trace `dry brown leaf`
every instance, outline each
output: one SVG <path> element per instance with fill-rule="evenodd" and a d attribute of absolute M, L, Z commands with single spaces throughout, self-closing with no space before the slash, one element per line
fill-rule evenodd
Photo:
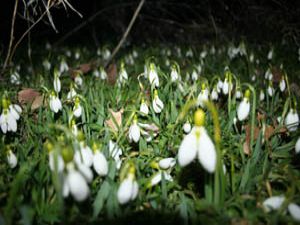
<path fill-rule="evenodd" d="M 279 83 L 282 78 L 284 75 L 282 71 L 282 70 L 277 67 L 273 67 L 272 66 L 271 71 L 273 75 L 273 79 L 272 79 L 274 83 Z"/>
<path fill-rule="evenodd" d="M 116 64 L 112 63 L 114 64 L 110 64 L 107 69 L 106 71 L 107 73 L 107 78 L 110 85 L 114 85 L 116 81 L 117 77 L 117 68 Z"/>
<path fill-rule="evenodd" d="M 43 97 L 40 93 L 39 91 L 29 88 L 25 89 L 24 89 L 20 91 L 19 90 L 18 96 L 18 100 L 21 105 L 29 104 L 31 105 L 31 109 L 32 111 L 36 109 L 37 109 L 43 105 Z"/>
<path fill-rule="evenodd" d="M 111 118 L 105 121 L 106 126 L 110 127 L 114 132 L 118 132 L 119 127 L 122 125 L 122 121 L 123 107 L 122 109 L 116 112 L 115 112 L 111 109 L 109 109 L 110 114 L 111 112 L 111 117 L 114 117 L 112 118 Z"/>
<path fill-rule="evenodd" d="M 87 63 L 79 65 L 78 71 L 79 69 L 83 74 L 87 73 L 92 70 L 92 64 L 90 63 Z"/>

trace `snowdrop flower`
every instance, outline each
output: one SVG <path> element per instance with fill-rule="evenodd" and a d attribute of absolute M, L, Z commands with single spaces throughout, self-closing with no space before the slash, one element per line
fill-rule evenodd
<path fill-rule="evenodd" d="M 299 124 L 299 117 L 297 112 L 296 109 L 290 109 L 290 110 L 285 119 L 285 124 L 287 128 L 290 132 L 296 131 Z"/>
<path fill-rule="evenodd" d="M 242 101 L 239 105 L 237 111 L 238 119 L 241 121 L 245 120 L 248 116 L 250 111 L 250 90 L 246 90 L 245 95 L 245 96 Z"/>
<path fill-rule="evenodd" d="M 106 176 L 108 173 L 108 163 L 106 158 L 102 152 L 100 150 L 96 144 L 94 144 L 93 147 L 94 152 L 93 159 L 93 167 L 97 174 L 101 176 Z"/>
<path fill-rule="evenodd" d="M 197 105 L 202 107 L 203 109 L 205 106 L 205 102 L 208 101 L 209 94 L 209 90 L 207 88 L 205 83 L 203 83 L 201 88 L 201 92 L 199 94 L 197 98 Z"/>
<path fill-rule="evenodd" d="M 271 197 L 270 197 L 263 202 L 263 206 L 266 211 L 266 212 L 270 212 L 272 210 L 278 210 L 282 205 L 285 199 L 285 197 L 283 196 L 273 196 Z"/>
<path fill-rule="evenodd" d="M 7 131 L 17 132 L 17 120 L 19 117 L 19 115 L 17 111 L 11 106 L 6 98 L 3 98 L 2 100 L 2 104 L 3 110 L 1 115 L 0 116 L 0 123 L 1 129 L 3 133 L 7 133 Z"/>
<path fill-rule="evenodd" d="M 99 78 L 100 77 L 100 73 L 96 68 L 93 72 L 93 76 L 97 78 Z"/>
<path fill-rule="evenodd" d="M 63 158 L 59 153 L 54 151 L 55 150 L 51 150 L 49 153 L 49 166 L 51 171 L 63 172 L 64 168 L 64 162 Z"/>
<path fill-rule="evenodd" d="M 193 52 L 190 48 L 186 53 L 186 57 L 188 57 L 192 58 L 193 56 Z"/>
<path fill-rule="evenodd" d="M 61 91 L 61 82 L 59 78 L 59 72 L 55 70 L 54 75 L 54 79 L 53 83 L 54 89 L 57 94 Z"/>
<path fill-rule="evenodd" d="M 199 80 L 198 79 L 198 73 L 194 70 L 193 70 L 192 74 L 191 77 L 192 75 L 192 80 L 195 81 Z"/>
<path fill-rule="evenodd" d="M 111 54 L 110 50 L 106 48 L 107 49 L 104 49 L 103 55 L 103 59 L 106 60 L 108 60 L 110 58 Z"/>
<path fill-rule="evenodd" d="M 263 101 L 265 97 L 264 91 L 262 90 L 260 90 L 260 94 L 259 97 L 260 101 Z"/>
<path fill-rule="evenodd" d="M 165 158 L 160 160 L 159 163 L 160 170 L 161 169 L 166 170 L 175 166 L 176 162 L 176 160 L 174 158 L 170 157 L 169 158 Z"/>
<path fill-rule="evenodd" d="M 66 197 L 71 193 L 73 197 L 76 201 L 81 202 L 85 200 L 89 195 L 90 191 L 85 177 L 82 173 L 75 169 L 75 165 L 71 162 L 67 164 L 67 174 L 64 181 L 63 188 L 63 193 L 64 197 Z"/>
<path fill-rule="evenodd" d="M 218 79 L 217 88 L 217 92 L 220 93 L 223 88 L 223 83 L 221 79 Z"/>
<path fill-rule="evenodd" d="M 179 78 L 178 72 L 175 65 L 173 65 L 171 71 L 171 80 L 172 82 L 176 82 Z"/>
<path fill-rule="evenodd" d="M 280 81 L 279 85 L 281 93 L 282 91 L 283 93 L 286 87 L 286 83 L 284 77 L 285 76 L 283 76 Z"/>
<path fill-rule="evenodd" d="M 210 52 L 211 55 L 215 55 L 216 51 L 214 44 L 212 47 L 211 45 Z"/>
<path fill-rule="evenodd" d="M 74 88 L 72 83 L 71 82 L 69 93 L 68 91 L 67 98 L 68 100 L 72 100 L 77 94 L 77 93 Z"/>
<path fill-rule="evenodd" d="M 118 82 L 119 86 L 120 85 L 124 83 L 128 80 L 128 75 L 126 70 L 125 67 L 124 63 L 122 61 L 120 71 Z"/>
<path fill-rule="evenodd" d="M 140 107 L 140 112 L 145 115 L 148 115 L 149 111 L 148 106 L 144 100 L 145 99 L 142 99 Z"/>
<path fill-rule="evenodd" d="M 203 59 L 206 58 L 207 54 L 207 52 L 208 51 L 204 50 L 200 53 L 200 57 Z"/>
<path fill-rule="evenodd" d="M 74 155 L 74 161 L 75 161 L 77 165 L 83 164 L 88 167 L 91 167 L 93 163 L 93 153 L 91 149 L 84 141 L 80 141 L 80 146 L 79 150 L 76 151 Z"/>
<path fill-rule="evenodd" d="M 227 95 L 229 92 L 229 85 L 228 76 L 226 76 L 222 86 L 222 90 L 224 95 Z"/>
<path fill-rule="evenodd" d="M 107 79 L 107 74 L 104 68 L 102 66 L 100 69 L 100 78 L 103 80 Z"/>
<path fill-rule="evenodd" d="M 162 101 L 160 99 L 158 95 L 158 94 L 157 90 L 154 90 L 154 95 L 152 103 L 153 109 L 155 113 L 160 113 L 164 107 L 164 105 Z"/>
<path fill-rule="evenodd" d="M 138 52 L 135 50 L 133 50 L 132 54 L 134 58 L 137 58 L 138 56 Z"/>
<path fill-rule="evenodd" d="M 116 168 L 119 169 L 120 169 L 122 163 L 122 159 L 121 161 L 120 157 L 122 154 L 122 149 L 114 142 L 110 140 L 109 143 L 109 152 L 111 157 L 115 160 L 116 164 Z"/>
<path fill-rule="evenodd" d="M 54 111 L 52 112 L 56 113 L 60 110 L 62 110 L 62 104 L 60 100 L 56 95 L 54 91 L 50 94 L 50 98 L 49 103 L 51 111 Z"/>
<path fill-rule="evenodd" d="M 8 150 L 7 155 L 7 161 L 11 169 L 15 168 L 17 166 L 17 162 L 18 162 L 17 158 L 14 153 L 10 150 Z"/>
<path fill-rule="evenodd" d="M 129 129 L 129 140 L 131 141 L 133 140 L 136 144 L 139 141 L 141 132 L 140 131 L 140 127 L 138 125 L 137 121 L 137 117 L 135 114 L 133 121 L 133 122 Z"/>
<path fill-rule="evenodd" d="M 254 61 L 254 54 L 252 52 L 249 57 L 249 60 L 252 64 Z"/>
<path fill-rule="evenodd" d="M 165 171 L 158 171 L 156 174 L 151 177 L 150 182 L 148 185 L 148 187 L 151 187 L 156 185 L 161 182 L 162 178 L 163 175 L 165 177 L 163 178 L 167 181 L 173 181 L 173 179 L 169 172 Z"/>
<path fill-rule="evenodd" d="M 159 87 L 159 79 L 156 68 L 155 67 L 154 63 L 151 63 L 150 65 L 148 77 L 150 84 L 154 86 L 155 87 Z"/>
<path fill-rule="evenodd" d="M 73 109 L 73 115 L 78 118 L 82 115 L 82 111 L 83 111 L 82 107 L 80 103 L 80 99 L 77 97 L 76 96 L 75 103 Z"/>
<path fill-rule="evenodd" d="M 273 48 L 271 48 L 268 53 L 267 58 L 268 60 L 272 60 L 274 51 Z"/>
<path fill-rule="evenodd" d="M 240 88 L 237 88 L 235 95 L 236 99 L 240 99 L 242 96 L 242 94 Z"/>
<path fill-rule="evenodd" d="M 51 64 L 48 59 L 45 59 L 43 62 L 43 66 L 45 70 L 49 71 L 51 68 Z"/>
<path fill-rule="evenodd" d="M 288 210 L 290 214 L 295 221 L 300 222 L 300 208 L 297 204 L 293 203 L 290 203 L 288 206 Z"/>
<path fill-rule="evenodd" d="M 83 82 L 83 80 L 80 74 L 77 74 L 74 80 L 75 84 L 78 86 L 82 86 Z"/>
<path fill-rule="evenodd" d="M 295 145 L 295 150 L 296 154 L 300 153 L 300 137 L 299 137 Z"/>
<path fill-rule="evenodd" d="M 66 62 L 64 58 L 61 60 L 60 67 L 59 71 L 60 73 L 61 74 L 69 70 L 68 64 Z"/>
<path fill-rule="evenodd" d="M 11 74 L 10 79 L 11 84 L 19 85 L 20 83 L 20 76 L 18 72 L 16 70 L 15 72 Z"/>
<path fill-rule="evenodd" d="M 9 112 L 13 117 L 14 118 L 16 119 L 14 120 L 19 120 L 20 116 L 21 112 L 22 114 L 22 109 L 19 105 L 15 104 L 10 104 L 9 107 Z"/>
<path fill-rule="evenodd" d="M 118 189 L 117 195 L 118 201 L 121 204 L 125 204 L 133 200 L 137 197 L 138 193 L 138 184 L 135 178 L 135 170 L 134 166 L 131 166 L 128 173 L 127 177 L 122 181 Z"/>
<path fill-rule="evenodd" d="M 188 120 L 183 126 L 183 129 L 186 134 L 190 133 L 191 129 L 191 125 Z"/>
<path fill-rule="evenodd" d="M 214 87 L 211 93 L 211 98 L 212 100 L 217 101 L 218 99 L 218 94 L 217 87 Z"/>
<path fill-rule="evenodd" d="M 198 109 L 195 113 L 194 117 L 195 125 L 192 130 L 189 134 L 185 136 L 179 148 L 178 157 L 179 166 L 183 167 L 189 164 L 197 157 L 204 169 L 210 173 L 212 173 L 215 171 L 217 160 L 217 156 L 216 152 L 215 147 L 206 130 L 204 126 L 205 114 L 202 109 Z"/>
<path fill-rule="evenodd" d="M 268 85 L 267 91 L 269 96 L 272 97 L 274 94 L 274 90 L 271 80 Z"/>
<path fill-rule="evenodd" d="M 265 73 L 265 79 L 271 81 L 273 79 L 273 75 L 270 69 L 269 67 Z"/>
<path fill-rule="evenodd" d="M 77 137 L 79 133 L 78 130 L 78 128 L 74 119 L 72 119 L 70 123 L 71 125 L 71 130 L 74 136 Z"/>
<path fill-rule="evenodd" d="M 81 55 L 80 56 L 80 51 L 78 50 L 76 50 L 75 55 L 75 59 L 78 60 L 79 59 Z"/>

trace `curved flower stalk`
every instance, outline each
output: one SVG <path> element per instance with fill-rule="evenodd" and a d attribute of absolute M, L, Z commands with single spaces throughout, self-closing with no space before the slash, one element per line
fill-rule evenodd
<path fill-rule="evenodd" d="M 132 163 L 129 167 L 128 171 L 125 178 L 122 180 L 117 193 L 118 202 L 123 205 L 131 201 L 135 200 L 138 194 L 139 189 L 138 184 L 135 177 L 135 168 L 133 164 Z"/>
<path fill-rule="evenodd" d="M 96 172 L 99 176 L 106 176 L 108 173 L 108 164 L 107 160 L 105 156 L 101 151 L 98 145 L 94 143 L 93 146 L 93 167 Z"/>
<path fill-rule="evenodd" d="M 133 141 L 137 144 L 140 138 L 141 133 L 140 128 L 138 124 L 138 120 L 136 115 L 134 115 L 134 118 L 132 124 L 129 129 L 129 134 L 128 132 L 130 142 Z"/>
<path fill-rule="evenodd" d="M 20 114 L 22 113 L 22 109 L 19 105 L 15 104 L 10 104 L 10 101 L 5 97 L 3 97 L 2 100 L 2 108 L 3 108 L 2 112 L 0 116 L 0 126 L 3 133 L 7 133 L 8 131 L 15 132 L 17 131 L 17 120 L 21 119 L 20 118 Z"/>
<path fill-rule="evenodd" d="M 156 90 L 154 90 L 154 96 L 152 102 L 152 106 L 155 113 L 161 113 L 162 109 L 164 108 L 164 104 L 161 100 L 158 95 L 158 91 Z"/>
<path fill-rule="evenodd" d="M 51 111 L 53 111 L 55 113 L 59 112 L 58 111 L 62 110 L 62 104 L 59 98 L 55 93 L 56 92 L 52 91 L 49 98 L 50 98 L 49 100 L 49 104 Z"/>
<path fill-rule="evenodd" d="M 246 120 L 248 116 L 250 111 L 250 90 L 246 90 L 245 92 L 245 96 L 242 101 L 239 105 L 237 111 L 238 119 L 241 121 Z"/>
<path fill-rule="evenodd" d="M 183 167 L 189 164 L 197 157 L 204 169 L 210 173 L 214 172 L 216 168 L 217 158 L 215 147 L 212 141 L 208 135 L 206 130 L 204 126 L 205 118 L 205 113 L 200 109 L 195 112 L 194 121 L 195 125 L 192 130 L 189 134 L 185 136 L 179 148 L 178 155 L 178 159 L 179 165 Z"/>

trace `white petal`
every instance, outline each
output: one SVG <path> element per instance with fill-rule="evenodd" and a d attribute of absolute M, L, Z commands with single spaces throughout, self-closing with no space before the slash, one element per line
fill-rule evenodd
<path fill-rule="evenodd" d="M 195 134 L 194 135 L 193 130 L 191 133 L 185 136 L 179 148 L 178 157 L 178 161 L 180 166 L 183 167 L 187 165 L 192 162 L 195 158 L 197 153 L 197 142 Z"/>
<path fill-rule="evenodd" d="M 239 120 L 241 121 L 245 120 L 248 116 L 250 111 L 250 104 L 248 100 L 244 98 L 244 100 L 242 101 L 238 107 L 237 113 L 238 117 Z"/>
<path fill-rule="evenodd" d="M 62 172 L 64 168 L 64 161 L 61 155 L 57 154 L 56 155 L 54 151 L 51 151 L 49 154 L 49 166 L 51 170 L 51 171 L 55 171 L 57 168 L 57 172 Z"/>
<path fill-rule="evenodd" d="M 140 107 L 140 112 L 144 113 L 144 114 L 148 115 L 149 110 L 147 104 L 146 103 L 142 103 Z"/>
<path fill-rule="evenodd" d="M 12 167 L 12 169 L 16 167 L 18 161 L 16 156 L 15 155 L 12 151 L 9 151 L 7 155 L 7 160 L 10 167 L 11 169 Z"/>
<path fill-rule="evenodd" d="M 189 132 L 190 134 L 191 128 L 191 124 L 188 122 L 186 122 L 183 126 L 183 128 L 184 132 L 188 134 Z"/>
<path fill-rule="evenodd" d="M 67 180 L 70 191 L 72 195 L 75 199 L 77 201 L 83 201 L 88 197 L 89 193 L 89 188 L 84 177 L 78 172 L 75 170 L 70 170 L 68 174 Z"/>
<path fill-rule="evenodd" d="M 77 118 L 81 116 L 82 112 L 82 108 L 81 105 L 76 106 L 78 107 L 74 107 L 73 113 L 76 118 L 77 116 Z"/>
<path fill-rule="evenodd" d="M 139 189 L 138 188 L 138 183 L 135 181 L 133 181 L 132 191 L 131 196 L 131 200 L 133 200 L 137 197 Z"/>
<path fill-rule="evenodd" d="M 102 176 L 106 176 L 108 172 L 108 164 L 106 159 L 103 153 L 98 151 L 94 154 L 93 161 L 93 165 L 94 169 L 98 175 Z"/>
<path fill-rule="evenodd" d="M 130 201 L 130 200 L 132 196 L 133 183 L 132 179 L 128 178 L 127 178 L 125 179 L 124 179 L 119 187 L 117 194 L 117 197 L 120 204 L 125 204 Z"/>
<path fill-rule="evenodd" d="M 206 132 L 207 131 L 203 128 L 201 128 L 200 139 L 199 137 L 198 144 L 198 158 L 204 169 L 208 171 L 209 173 L 213 173 L 214 172 L 216 167 L 217 157 L 215 148 L 214 144 Z"/>
<path fill-rule="evenodd" d="M 132 140 L 137 143 L 139 141 L 140 137 L 140 130 L 139 126 L 135 123 L 133 124 L 132 124 L 129 130 L 129 136 L 130 140 Z"/>
<path fill-rule="evenodd" d="M 65 177 L 64 180 L 62 189 L 62 193 L 63 197 L 68 197 L 70 192 L 70 190 L 69 185 L 67 181 L 67 177 Z"/>
<path fill-rule="evenodd" d="M 55 76 L 53 84 L 54 85 L 54 89 L 56 93 L 59 93 L 61 89 L 61 83 L 59 77 Z"/>
<path fill-rule="evenodd" d="M 299 222 L 300 222 L 300 208 L 297 204 L 293 203 L 290 203 L 288 206 L 288 210 L 291 215 L 293 219 Z"/>
<path fill-rule="evenodd" d="M 16 120 L 18 120 L 20 118 L 19 114 L 15 108 L 11 105 L 9 107 L 9 114 Z"/>
<path fill-rule="evenodd" d="M 7 118 L 8 128 L 9 131 L 16 132 L 17 130 L 17 124 L 16 120 L 13 116 L 9 114 Z"/>
<path fill-rule="evenodd" d="M 152 175 L 150 182 L 151 186 L 155 186 L 156 185 L 161 181 L 162 177 L 162 173 L 160 172 L 156 173 L 153 177 Z"/>
<path fill-rule="evenodd" d="M 290 110 L 285 120 L 285 124 L 290 132 L 296 131 L 299 124 L 299 117 L 297 113 L 298 112 L 293 112 L 293 110 Z"/>
<path fill-rule="evenodd" d="M 81 146 L 80 150 L 75 152 L 74 157 L 75 162 L 79 165 L 79 164 L 83 163 L 85 165 L 89 167 L 93 164 L 93 155 L 92 151 L 88 146 L 84 146 L 82 143 Z"/>
<path fill-rule="evenodd" d="M 281 196 L 274 196 L 270 197 L 263 202 L 263 206 L 267 212 L 268 212 L 272 210 L 276 210 L 280 208 L 285 199 L 285 197 Z"/>
<path fill-rule="evenodd" d="M 83 164 L 79 164 L 78 167 L 79 172 L 80 172 L 88 183 L 90 183 L 93 179 L 93 174 L 91 169 L 85 165 Z"/>
<path fill-rule="evenodd" d="M 299 137 L 295 145 L 295 148 L 296 154 L 300 152 L 300 137 Z"/>
<path fill-rule="evenodd" d="M 170 157 L 171 158 L 165 158 L 160 160 L 159 163 L 159 167 L 162 169 L 169 169 L 169 168 L 174 166 L 176 164 L 176 160 L 174 158 Z"/>

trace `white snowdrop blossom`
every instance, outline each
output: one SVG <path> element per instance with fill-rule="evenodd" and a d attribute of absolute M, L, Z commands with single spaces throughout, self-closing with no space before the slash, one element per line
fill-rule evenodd
<path fill-rule="evenodd" d="M 209 90 L 207 89 L 205 84 L 203 82 L 202 86 L 201 91 L 198 96 L 197 99 L 197 105 L 202 107 L 203 109 L 205 106 L 205 102 L 208 101 L 209 97 Z"/>
<path fill-rule="evenodd" d="M 62 157 L 59 153 L 52 150 L 52 151 L 49 152 L 49 166 L 51 171 L 63 172 L 64 168 L 64 161 Z"/>
<path fill-rule="evenodd" d="M 223 83 L 221 79 L 218 79 L 217 88 L 217 92 L 220 93 L 223 88 Z"/>
<path fill-rule="evenodd" d="M 296 110 L 294 109 L 290 109 L 288 114 L 287 115 L 285 119 L 285 124 L 287 128 L 290 132 L 296 131 L 299 124 L 299 116 Z"/>
<path fill-rule="evenodd" d="M 151 62 L 150 67 L 148 73 L 148 78 L 151 85 L 151 86 L 153 85 L 155 87 L 159 87 L 159 78 L 157 72 L 157 71 L 154 64 L 152 63 Z"/>
<path fill-rule="evenodd" d="M 273 48 L 271 48 L 268 53 L 267 58 L 268 60 L 272 60 L 274 52 Z"/>
<path fill-rule="evenodd" d="M 121 183 L 118 189 L 117 196 L 118 202 L 123 205 L 124 204 L 128 203 L 128 202 L 133 200 L 137 197 L 139 189 L 138 184 L 135 178 L 135 170 L 133 166 L 128 170 L 130 170 L 127 176 Z"/>
<path fill-rule="evenodd" d="M 250 101 L 249 103 L 250 97 L 250 92 L 251 91 L 247 90 L 246 89 L 245 96 L 239 105 L 237 111 L 237 115 L 239 120 L 241 121 L 245 120 L 248 116 L 250 111 Z"/>
<path fill-rule="evenodd" d="M 175 65 L 173 65 L 171 70 L 171 74 L 170 77 L 171 75 L 171 80 L 172 82 L 176 82 L 179 78 L 179 75 Z"/>
<path fill-rule="evenodd" d="M 14 168 L 18 165 L 17 164 L 18 161 L 16 155 L 10 150 L 8 150 L 7 155 L 7 160 L 8 164 L 12 170 Z"/>
<path fill-rule="evenodd" d="M 48 59 L 45 59 L 43 62 L 43 66 L 45 70 L 49 71 L 51 68 L 51 64 Z"/>
<path fill-rule="evenodd" d="M 99 149 L 96 145 L 94 146 L 93 147 L 94 152 L 93 159 L 93 167 L 96 172 L 99 176 L 106 176 L 108 173 L 108 164 L 107 160 L 105 156 Z"/>
<path fill-rule="evenodd" d="M 104 60 L 108 60 L 111 55 L 111 54 L 110 50 L 106 48 L 105 50 L 104 48 L 103 54 L 103 58 Z"/>
<path fill-rule="evenodd" d="M 186 134 L 190 133 L 191 129 L 191 125 L 188 121 L 183 125 L 183 129 Z"/>
<path fill-rule="evenodd" d="M 81 55 L 79 50 L 76 50 L 75 55 L 75 59 L 78 60 L 79 59 Z"/>
<path fill-rule="evenodd" d="M 195 71 L 197 70 L 193 70 L 192 74 L 191 77 L 192 75 L 192 80 L 195 81 L 197 81 L 199 77 L 197 72 Z"/>
<path fill-rule="evenodd" d="M 169 158 L 165 158 L 160 160 L 159 163 L 160 170 L 161 169 L 166 170 L 175 166 L 176 162 L 176 160 L 174 158 L 170 157 Z"/>
<path fill-rule="evenodd" d="M 265 79 L 271 81 L 273 79 L 273 75 L 270 68 L 269 67 L 265 73 Z"/>
<path fill-rule="evenodd" d="M 269 212 L 273 210 L 278 210 L 282 205 L 285 199 L 285 197 L 283 196 L 273 196 L 268 198 L 263 202 L 263 206 L 267 213 L 268 212 Z"/>
<path fill-rule="evenodd" d="M 235 95 L 236 99 L 241 99 L 242 97 L 242 93 L 240 89 L 238 88 L 236 91 Z"/>
<path fill-rule="evenodd" d="M 83 164 L 88 167 L 91 167 L 93 163 L 93 153 L 90 147 L 83 141 L 79 142 L 80 146 L 79 150 L 75 151 L 74 158 L 75 163 L 78 165 Z"/>
<path fill-rule="evenodd" d="M 260 90 L 260 94 L 259 97 L 260 101 L 264 101 L 265 95 L 264 91 L 262 90 Z"/>
<path fill-rule="evenodd" d="M 75 77 L 74 81 L 77 86 L 81 87 L 83 84 L 83 80 L 80 74 L 77 74 Z"/>
<path fill-rule="evenodd" d="M 86 177 L 81 173 L 83 169 L 81 167 L 81 171 L 79 171 L 75 169 L 75 165 L 71 162 L 67 164 L 67 173 L 64 180 L 63 189 L 63 196 L 66 197 L 71 193 L 71 194 L 76 201 L 81 202 L 85 200 L 86 200 L 89 195 L 90 191 L 87 182 Z"/>
<path fill-rule="evenodd" d="M 118 84 L 120 85 L 125 83 L 128 79 L 128 74 L 125 68 L 125 66 L 123 62 L 121 63 L 121 67 L 118 80 Z"/>
<path fill-rule="evenodd" d="M 217 101 L 219 96 L 218 95 L 217 87 L 214 87 L 211 93 L 211 98 L 212 100 Z"/>
<path fill-rule="evenodd" d="M 3 133 L 7 133 L 7 131 L 16 132 L 17 130 L 17 121 L 20 117 L 22 110 L 20 106 L 16 104 L 10 104 L 8 100 L 5 98 L 3 98 L 2 101 L 2 108 L 3 108 L 2 112 L 0 116 L 0 126 Z"/>
<path fill-rule="evenodd" d="M 282 77 L 279 84 L 280 90 L 282 92 L 284 92 L 286 87 L 286 83 L 284 77 Z"/>
<path fill-rule="evenodd" d="M 152 106 L 155 113 L 160 113 L 164 107 L 164 104 L 159 97 L 158 94 L 157 90 L 154 90 L 154 96 L 152 102 Z"/>
<path fill-rule="evenodd" d="M 111 157 L 115 160 L 116 164 L 116 168 L 119 169 L 121 168 L 122 160 L 121 161 L 120 157 L 122 154 L 122 149 L 114 142 L 110 140 L 109 143 L 109 152 Z"/>
<path fill-rule="evenodd" d="M 186 53 L 186 57 L 188 57 L 192 58 L 193 56 L 193 52 L 190 48 Z"/>
<path fill-rule="evenodd" d="M 102 66 L 100 69 L 100 77 L 102 80 L 106 80 L 107 78 L 107 74 L 104 68 Z"/>
<path fill-rule="evenodd" d="M 16 70 L 15 72 L 11 74 L 10 79 L 11 84 L 19 85 L 20 83 L 20 76 L 18 72 Z"/>
<path fill-rule="evenodd" d="M 267 91 L 269 96 L 272 97 L 274 94 L 274 90 L 273 86 L 271 82 L 270 81 L 267 89 Z"/>
<path fill-rule="evenodd" d="M 178 157 L 178 162 L 181 167 L 187 166 L 189 164 L 197 157 L 204 169 L 210 173 L 212 173 L 215 171 L 217 160 L 217 155 L 215 147 L 204 126 L 205 117 L 205 113 L 201 110 L 197 110 L 195 114 L 195 125 L 192 130 L 189 134 L 185 136 L 179 148 Z"/>
<path fill-rule="evenodd" d="M 65 60 L 66 59 L 62 59 L 60 65 L 60 69 L 59 70 L 60 74 L 61 74 L 68 71 L 69 69 L 68 65 Z"/>
<path fill-rule="evenodd" d="M 78 118 L 82 115 L 83 108 L 82 107 L 80 103 L 80 99 L 77 97 L 76 96 L 75 103 L 73 109 L 73 115 Z"/>
<path fill-rule="evenodd" d="M 59 112 L 58 111 L 62 110 L 62 104 L 59 98 L 58 98 L 54 92 L 53 91 L 50 95 L 49 105 L 52 112 L 53 111 L 55 113 Z"/>
<path fill-rule="evenodd" d="M 70 89 L 67 95 L 67 99 L 70 100 L 72 100 L 77 94 L 77 93 L 74 87 L 73 86 L 72 82 L 70 88 Z"/>
<path fill-rule="evenodd" d="M 145 99 L 142 99 L 140 107 L 140 112 L 145 115 L 148 115 L 149 111 L 149 109 L 147 103 L 143 100 Z"/>
<path fill-rule="evenodd" d="M 225 78 L 225 79 L 222 86 L 222 90 L 224 95 L 227 95 L 229 91 L 229 83 L 227 78 Z"/>
<path fill-rule="evenodd" d="M 57 94 L 61 91 L 61 82 L 60 80 L 58 71 L 55 71 L 54 74 L 54 79 L 53 83 L 54 89 Z"/>
<path fill-rule="evenodd" d="M 296 154 L 300 153 L 300 137 L 299 137 L 295 145 L 295 150 Z"/>
<path fill-rule="evenodd" d="M 129 140 L 131 141 L 133 140 L 136 144 L 139 141 L 141 133 L 140 130 L 140 128 L 137 122 L 137 117 L 135 114 L 133 121 L 133 122 L 129 129 Z"/>
<path fill-rule="evenodd" d="M 290 203 L 288 206 L 288 210 L 290 214 L 295 221 L 300 222 L 300 209 L 299 205 L 298 205 L 294 203 Z"/>

